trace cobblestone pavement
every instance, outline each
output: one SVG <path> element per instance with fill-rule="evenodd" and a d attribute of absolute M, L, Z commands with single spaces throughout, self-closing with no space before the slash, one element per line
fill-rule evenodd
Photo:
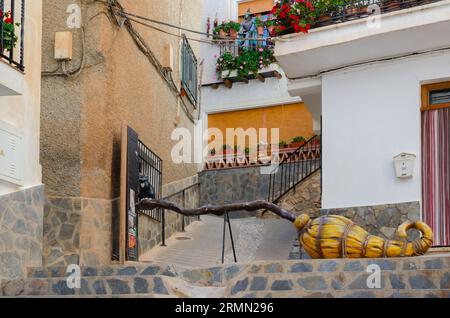
<path fill-rule="evenodd" d="M 166 241 L 166 247 L 157 247 L 140 257 L 140 262 L 155 262 L 180 265 L 190 267 L 207 267 L 221 264 L 223 225 L 223 218 L 214 216 L 203 216 L 201 221 L 192 223 L 184 233 L 178 233 Z M 292 249 L 292 243 L 296 235 L 295 229 L 290 221 L 257 218 L 253 218 L 231 219 L 231 226 L 237 254 L 238 263 L 266 260 L 288 260 Z M 225 264 L 230 264 L 234 262 L 229 233 L 227 225 L 226 232 Z"/>

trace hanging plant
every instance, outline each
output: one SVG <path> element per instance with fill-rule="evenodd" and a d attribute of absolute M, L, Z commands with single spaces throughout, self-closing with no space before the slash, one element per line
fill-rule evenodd
<path fill-rule="evenodd" d="M 315 8 L 310 0 L 278 0 L 270 13 L 273 14 L 275 21 L 275 33 L 279 35 L 296 32 L 295 33 L 303 32 L 307 34 L 315 17 Z"/>
<path fill-rule="evenodd" d="M 15 26 L 19 27 L 21 23 L 14 23 L 13 25 L 13 21 L 11 15 L 11 11 L 6 12 L 4 13 L 0 11 L 0 16 L 2 17 L 3 21 L 3 43 L 1 43 L 1 38 L 0 41 L 0 52 L 1 54 L 5 50 L 10 52 L 16 46 L 18 39 L 17 33 L 15 31 Z"/>
<path fill-rule="evenodd" d="M 252 75 L 256 76 L 261 69 L 267 67 L 275 61 L 274 53 L 272 47 L 267 47 L 265 48 L 259 48 L 251 50 L 243 50 L 238 56 L 234 56 L 229 52 L 224 53 L 217 61 L 217 70 L 221 75 L 223 71 L 229 71 L 224 77 L 229 77 L 233 71 L 237 71 L 237 77 L 240 81 Z"/>

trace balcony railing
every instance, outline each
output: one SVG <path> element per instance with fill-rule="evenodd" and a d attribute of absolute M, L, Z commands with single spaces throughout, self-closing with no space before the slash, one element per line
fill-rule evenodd
<path fill-rule="evenodd" d="M 324 10 L 323 14 L 317 17 L 311 28 L 315 28 L 363 18 L 376 14 L 382 14 L 396 11 L 419 6 L 440 1 L 442 0 L 344 0 L 341 5 L 334 6 Z"/>
<path fill-rule="evenodd" d="M 25 15 L 25 0 L 0 0 L 0 10 L 1 14 L 0 25 L 0 59 L 15 67 L 21 71 L 24 71 L 24 37 Z"/>

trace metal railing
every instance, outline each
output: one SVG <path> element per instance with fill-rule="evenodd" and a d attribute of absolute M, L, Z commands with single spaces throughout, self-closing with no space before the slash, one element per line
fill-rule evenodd
<path fill-rule="evenodd" d="M 147 177 L 148 184 L 153 190 L 155 199 L 160 199 L 162 195 L 162 167 L 163 161 L 143 143 L 139 140 L 138 143 L 138 149 L 139 171 L 140 177 Z M 162 213 L 160 209 L 155 209 L 151 210 L 140 210 L 139 213 L 143 214 L 155 220 L 156 221 L 161 222 L 162 218 Z M 139 186 L 140 190 L 143 189 Z"/>
<path fill-rule="evenodd" d="M 317 18 L 311 27 L 314 28 L 341 23 L 348 21 L 367 17 L 374 14 L 381 14 L 419 6 L 440 1 L 442 0 L 344 0 L 342 4 L 330 7 L 327 9 L 323 10 L 322 15 Z"/>
<path fill-rule="evenodd" d="M 307 141 L 304 145 L 300 147 L 280 162 L 276 171 L 270 175 L 268 201 L 274 203 L 278 203 L 281 198 L 303 181 L 321 168 L 322 162 L 320 137 L 316 135 Z"/>
<path fill-rule="evenodd" d="M 25 16 L 25 0 L 0 0 L 0 10 L 1 14 L 0 25 L 0 59 L 3 60 L 21 71 L 24 71 L 24 38 Z"/>
<path fill-rule="evenodd" d="M 200 188 L 201 183 L 196 183 L 182 190 L 172 194 L 164 198 L 163 199 L 163 200 L 167 200 L 172 199 L 177 196 L 180 195 L 182 196 L 181 202 L 183 207 L 186 207 L 186 193 L 187 191 L 196 187 Z M 161 246 L 166 246 L 165 241 L 165 210 L 161 209 L 162 214 L 161 215 L 161 235 L 162 239 Z M 185 232 L 185 217 L 186 216 L 182 215 L 182 232 Z M 200 220 L 200 216 L 198 216 L 196 220 Z"/>

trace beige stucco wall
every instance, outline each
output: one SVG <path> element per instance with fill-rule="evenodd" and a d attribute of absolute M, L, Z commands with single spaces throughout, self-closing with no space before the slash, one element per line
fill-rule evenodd
<path fill-rule="evenodd" d="M 16 191 L 22 188 L 29 188 L 41 184 L 41 168 L 39 162 L 40 100 L 40 88 L 41 56 L 40 47 L 42 32 L 42 0 L 26 1 L 25 21 L 24 56 L 25 71 L 23 74 L 14 68 L 1 61 L 0 74 L 0 78 L 9 79 L 14 79 L 15 83 L 11 83 L 16 87 L 20 87 L 21 91 L 16 96 L 0 96 L 0 120 L 1 120 L 13 126 L 23 133 L 24 141 L 24 160 L 23 164 L 24 174 L 24 186 L 20 187 L 4 181 L 0 181 L 0 195 Z M 19 54 L 19 45 L 16 46 L 15 55 Z M 18 33 L 20 28 L 16 28 Z M 21 3 L 17 2 L 16 6 Z"/>
<path fill-rule="evenodd" d="M 193 132 L 193 123 L 189 120 L 179 102 L 147 59 L 136 47 L 125 27 L 119 28 L 111 24 L 106 15 L 97 13 L 105 10 L 102 3 L 83 5 L 83 24 L 85 28 L 86 48 L 85 70 L 76 78 L 51 77 L 43 79 L 43 116 L 42 161 L 47 192 L 54 195 L 75 196 L 110 199 L 119 196 L 119 169 L 120 129 L 122 120 L 126 120 L 146 144 L 164 160 L 163 182 L 167 183 L 193 175 L 197 171 L 195 165 L 173 165 L 170 154 L 173 143 L 170 138 L 173 128 L 185 127 Z M 162 2 L 154 0 L 130 1 L 121 0 L 121 4 L 128 11 L 159 20 L 200 30 L 201 0 L 171 0 Z M 51 12 L 44 20 L 43 62 L 47 70 L 55 69 L 57 65 L 53 59 L 53 39 L 55 31 L 67 30 L 65 23 L 67 18 L 66 7 L 74 0 L 44 0 L 44 7 Z M 179 85 L 179 73 L 180 39 L 135 24 L 136 29 L 140 32 L 159 60 L 162 60 L 163 46 L 168 43 L 173 44 L 175 59 L 173 78 Z M 74 59 L 70 67 L 75 68 L 80 64 L 81 38 L 80 29 L 74 32 Z M 198 45 L 192 43 L 194 49 L 198 55 Z M 164 28 L 177 34 L 177 30 Z"/>

